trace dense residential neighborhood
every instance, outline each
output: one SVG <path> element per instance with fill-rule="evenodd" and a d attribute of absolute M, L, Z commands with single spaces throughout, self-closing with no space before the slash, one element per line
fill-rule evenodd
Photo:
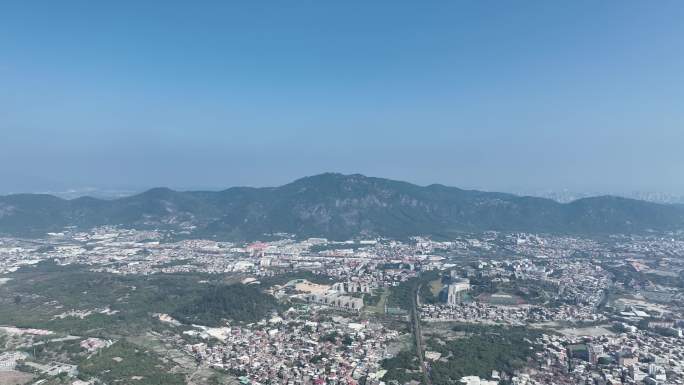
<path fill-rule="evenodd" d="M 101 227 L 86 232 L 67 229 L 40 239 L 3 238 L 0 242 L 3 290 L 11 290 L 17 278 L 35 271 L 69 269 L 122 280 L 190 278 L 200 294 L 217 279 L 246 288 L 240 291 L 262 304 L 252 316 L 236 322 L 229 306 L 244 306 L 221 294 L 194 298 L 212 307 L 209 314 L 196 304 L 144 316 L 157 325 L 148 337 L 176 352 L 173 359 L 160 359 L 181 376 L 197 365 L 211 380 L 257 384 L 386 384 L 449 380 L 469 384 L 680 384 L 684 381 L 683 362 L 684 293 L 682 289 L 684 242 L 680 235 L 587 238 L 524 233 L 472 233 L 456 239 L 436 241 L 423 236 L 402 240 L 375 238 L 340 242 L 319 238 L 300 239 L 283 233 L 275 240 L 246 243 L 178 239 L 168 231 Z M 82 371 L 98 352 L 116 348 L 132 337 L 89 331 L 63 334 L 64 325 L 98 319 L 105 324 L 131 310 L 121 303 L 100 303 L 94 307 L 65 306 L 55 301 L 46 303 L 52 318 L 33 329 L 17 327 L 4 315 L 5 352 L 0 356 L 0 369 L 7 371 L 26 370 L 41 381 L 65 375 L 75 383 L 96 383 L 103 380 Z M 530 350 L 503 356 L 488 367 L 450 372 L 461 359 L 453 341 L 468 341 L 483 354 L 514 337 L 520 327 L 532 334 L 522 337 Z M 41 359 L 31 348 L 67 338 L 80 343 L 80 353 L 62 356 L 50 354 Z M 15 293 L 18 309 L 30 298 Z M 226 286 L 224 291 L 228 296 L 237 286 Z M 491 333 L 503 339 L 482 339 Z M 420 328 L 410 319 L 417 317 Z M 191 278 L 198 273 L 206 278 Z"/>

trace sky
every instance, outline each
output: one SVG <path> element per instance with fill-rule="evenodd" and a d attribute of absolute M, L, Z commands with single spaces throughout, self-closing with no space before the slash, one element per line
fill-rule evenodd
<path fill-rule="evenodd" d="M 434 183 L 499 191 L 569 190 L 576 191 L 656 191 L 684 195 L 684 4 L 681 0 L 637 1 L 488 1 L 253 1 L 7 1 L 0 2 L 0 193 L 54 191 L 76 188 L 141 189 L 160 186 L 182 189 L 219 189 L 237 185 L 272 186 L 322 172 L 359 173 L 426 184 Z"/>

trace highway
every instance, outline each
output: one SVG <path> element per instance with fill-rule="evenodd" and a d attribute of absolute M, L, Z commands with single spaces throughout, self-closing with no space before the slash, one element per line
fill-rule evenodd
<path fill-rule="evenodd" d="M 422 373 L 423 373 L 424 383 L 428 385 L 432 385 L 432 383 L 427 366 L 426 366 L 424 358 L 424 346 L 418 309 L 419 295 L 422 284 L 418 284 L 415 295 L 413 295 L 411 315 L 412 331 L 413 329 L 416 346 L 416 351 Z"/>

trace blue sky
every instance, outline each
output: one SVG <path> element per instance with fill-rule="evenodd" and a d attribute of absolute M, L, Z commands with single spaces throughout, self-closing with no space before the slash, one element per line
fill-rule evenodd
<path fill-rule="evenodd" d="M 684 3 L 680 1 L 351 1 L 340 2 L 172 1 L 2 1 L 0 9 L 0 192 L 55 190 L 83 186 L 138 189 L 162 185 L 177 188 L 219 188 L 237 185 L 279 185 L 305 175 L 331 171 L 388 177 L 424 184 L 436 182 L 456 186 L 508 191 L 566 188 L 577 191 L 660 191 L 684 195 Z"/>

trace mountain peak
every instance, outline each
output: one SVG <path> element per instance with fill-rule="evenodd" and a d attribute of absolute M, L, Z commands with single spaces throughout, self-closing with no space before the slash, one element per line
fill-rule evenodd
<path fill-rule="evenodd" d="M 168 196 L 177 193 L 176 191 L 171 189 L 167 187 L 155 187 L 157 188 L 152 188 L 139 194 L 140 195 L 150 197 L 159 197 Z"/>
<path fill-rule="evenodd" d="M 448 236 L 462 232 L 477 232 L 486 230 L 586 234 L 633 233 L 652 231 L 676 231 L 684 229 L 684 207 L 605 197 L 581 200 L 571 204 L 561 204 L 549 199 L 523 197 L 507 194 L 458 189 L 441 185 L 420 186 L 404 182 L 355 174 L 324 173 L 303 178 L 279 187 L 259 188 L 235 188 L 217 192 L 180 192 L 165 188 L 156 188 L 131 197 L 109 200 L 81 200 L 67 201 L 32 195 L 0 197 L 0 233 L 15 235 L 39 235 L 71 226 L 82 228 L 104 225 L 119 225 L 132 228 L 165 228 L 189 232 L 192 237 L 212 237 L 236 240 L 254 240 L 273 233 L 282 232 L 304 237 L 318 236 L 333 239 L 347 239 L 360 236 L 406 237 L 416 235 Z"/>
<path fill-rule="evenodd" d="M 370 178 L 364 175 L 360 174 L 346 174 L 335 172 L 327 172 L 304 177 L 296 180 L 291 184 L 304 183 L 322 183 L 334 181 L 338 182 L 343 181 L 350 181 L 368 179 Z"/>

